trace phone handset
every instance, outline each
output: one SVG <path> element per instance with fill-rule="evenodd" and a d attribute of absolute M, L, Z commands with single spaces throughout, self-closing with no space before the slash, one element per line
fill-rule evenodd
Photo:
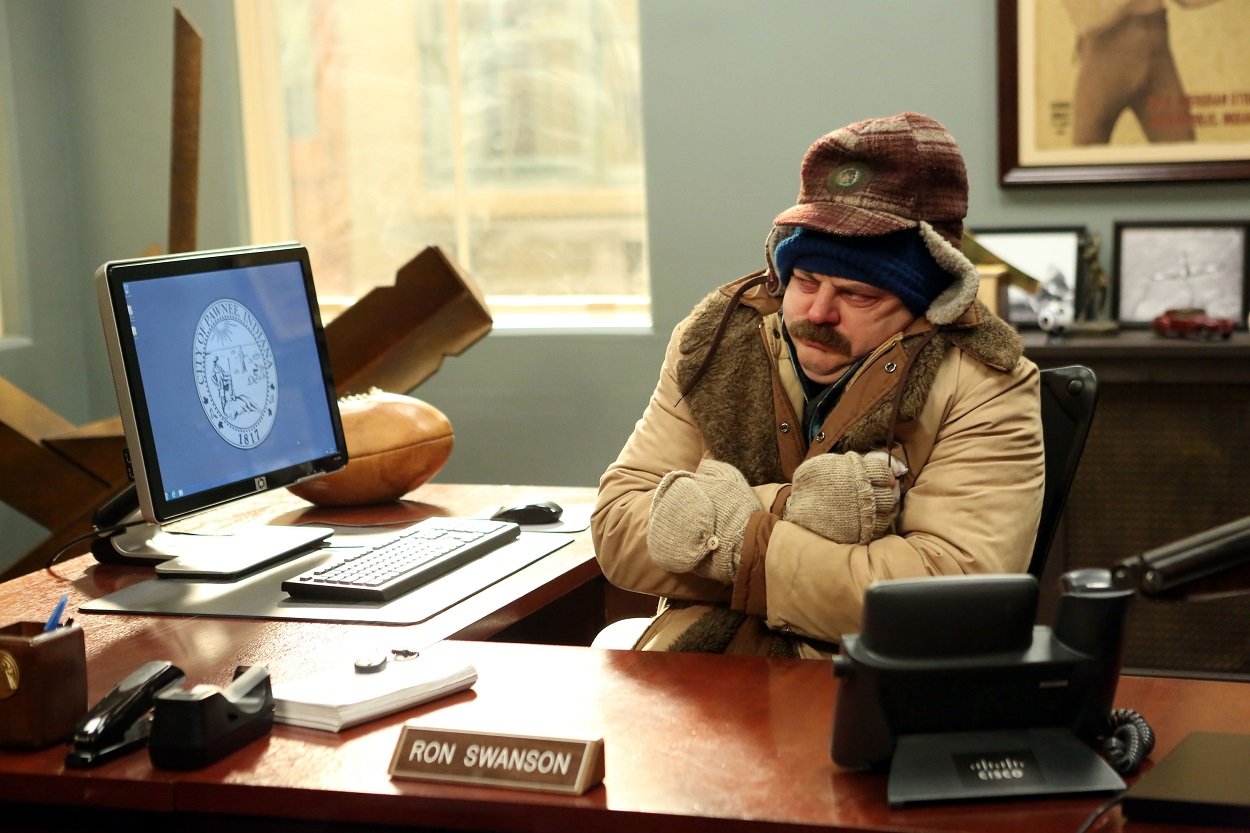
<path fill-rule="evenodd" d="M 1062 643 L 1093 656 L 1103 656 L 1106 661 L 1098 664 L 1104 669 L 1104 678 L 1094 692 L 1094 704 L 1084 725 L 1078 728 L 1078 733 L 1100 746 L 1103 757 L 1121 775 L 1133 775 L 1153 749 L 1156 736 L 1147 721 L 1135 709 L 1113 708 L 1112 704 L 1119 675 L 1124 620 L 1133 591 L 1114 586 L 1110 570 L 1097 568 L 1071 570 L 1061 577 L 1062 592 L 1054 632 Z"/>

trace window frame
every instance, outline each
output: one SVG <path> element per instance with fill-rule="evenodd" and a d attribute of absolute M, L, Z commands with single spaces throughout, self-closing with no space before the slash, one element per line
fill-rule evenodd
<path fill-rule="evenodd" d="M 288 179 L 279 173 L 290 171 L 275 14 L 271 4 L 234 0 L 242 118 L 248 228 L 253 242 L 288 240 L 294 237 L 294 213 Z M 528 331 L 590 329 L 596 331 L 649 329 L 653 322 L 649 275 L 647 293 L 635 295 L 486 295 L 496 329 Z M 599 187 L 591 195 L 569 188 L 532 189 L 520 195 L 505 189 L 475 189 L 471 201 L 463 197 L 463 175 L 457 174 L 455 187 L 445 193 L 429 192 L 422 199 L 433 209 L 457 205 L 457 247 L 464 252 L 468 247 L 469 223 L 465 220 L 467 203 L 492 209 L 534 200 L 537 194 L 558 210 L 563 204 L 568 212 L 593 216 L 636 211 L 646 225 L 646 189 Z M 351 301 L 344 298 L 322 298 L 323 311 L 329 319 Z"/>

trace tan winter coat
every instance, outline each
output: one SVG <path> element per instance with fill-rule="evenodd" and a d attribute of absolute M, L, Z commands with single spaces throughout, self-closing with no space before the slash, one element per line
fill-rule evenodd
<path fill-rule="evenodd" d="M 712 292 L 673 332 L 655 392 L 624 448 L 602 477 L 591 528 L 601 569 L 615 586 L 661 597 L 661 613 L 637 647 L 827 657 L 843 634 L 859 631 L 863 592 L 874 580 L 944 574 L 1015 572 L 1026 570 L 1040 517 L 1044 475 L 1037 366 L 1023 356 L 1019 335 L 975 300 L 977 273 L 961 254 L 924 229 L 931 248 L 959 278 L 922 318 L 875 350 L 855 374 L 809 449 L 802 429 L 803 393 L 781 331 L 775 283 L 745 289 L 698 383 L 683 397 L 682 386 L 698 373 L 733 295 L 750 279 L 771 279 L 765 271 Z M 648 558 L 647 532 L 652 496 L 663 475 L 674 470 L 695 471 L 704 455 L 736 465 L 752 484 L 763 509 L 751 517 L 734 586 L 665 570 Z M 834 543 L 781 518 L 793 471 L 806 457 L 826 452 L 882 448 L 892 439 L 894 454 L 906 462 L 901 509 L 892 533 L 863 546 Z"/>

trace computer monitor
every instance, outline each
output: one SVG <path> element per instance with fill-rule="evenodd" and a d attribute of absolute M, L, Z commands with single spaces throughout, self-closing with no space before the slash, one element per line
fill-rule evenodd
<path fill-rule="evenodd" d="M 307 250 L 296 243 L 205 251 L 107 262 L 96 271 L 99 309 L 125 437 L 139 515 L 152 527 L 141 544 L 116 536 L 114 549 L 122 556 L 158 562 L 181 553 L 164 547 L 158 535 L 160 526 L 233 501 L 341 469 L 348 457 Z M 249 543 L 290 534 L 295 549 L 308 531 L 267 527 Z"/>

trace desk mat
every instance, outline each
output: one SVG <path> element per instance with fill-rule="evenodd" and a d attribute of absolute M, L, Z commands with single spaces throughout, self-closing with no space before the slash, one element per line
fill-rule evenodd
<path fill-rule="evenodd" d="M 281 583 L 337 555 L 332 548 L 312 552 L 230 582 L 156 578 L 135 584 L 80 606 L 78 610 L 84 613 L 132 614 L 166 614 L 213 617 L 252 618 L 399 625 L 415 624 L 428 619 L 571 542 L 573 537 L 564 533 L 522 533 L 518 539 L 431 582 L 387 602 L 336 602 L 292 599 L 281 587 Z"/>

